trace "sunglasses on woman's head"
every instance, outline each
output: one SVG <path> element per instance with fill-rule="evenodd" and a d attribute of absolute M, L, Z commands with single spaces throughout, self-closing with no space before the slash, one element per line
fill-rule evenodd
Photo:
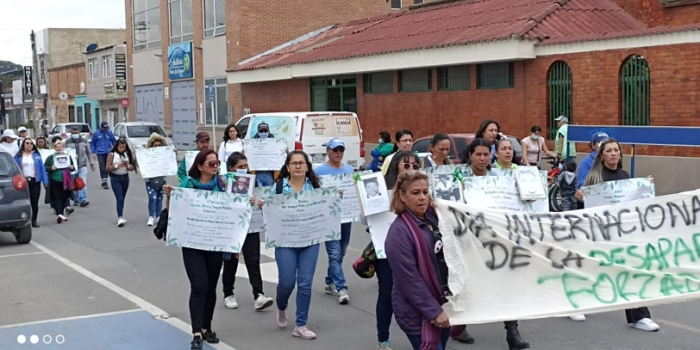
<path fill-rule="evenodd" d="M 214 168 L 219 166 L 220 164 L 220 162 L 218 161 L 211 161 L 204 163 L 210 167 Z"/>
<path fill-rule="evenodd" d="M 414 170 L 419 170 L 419 164 L 415 163 L 403 163 L 403 165 L 404 169 L 408 170 L 412 168 Z"/>

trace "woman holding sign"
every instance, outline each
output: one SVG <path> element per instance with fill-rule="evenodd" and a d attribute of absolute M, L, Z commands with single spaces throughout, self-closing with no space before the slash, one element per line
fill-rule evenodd
<path fill-rule="evenodd" d="M 122 227 L 128 222 L 123 216 L 123 211 L 126 194 L 129 186 L 129 180 L 128 171 L 136 171 L 137 167 L 135 162 L 135 158 L 130 149 L 125 139 L 119 138 L 112 148 L 107 158 L 107 171 L 111 179 L 112 190 L 116 199 L 116 208 L 118 217 L 117 226 Z"/>
<path fill-rule="evenodd" d="M 293 336 L 309 340 L 316 338 L 316 334 L 307 328 L 308 314 L 310 305 L 312 284 L 320 248 L 318 243 L 305 247 L 275 247 L 275 257 L 279 273 L 276 299 L 278 308 L 277 325 L 281 328 L 285 328 L 289 322 L 286 313 L 289 298 L 296 285 L 298 289 L 297 294 L 296 326 L 293 331 Z M 307 155 L 302 151 L 296 150 L 289 153 L 281 170 L 276 182 L 277 194 L 287 194 L 320 188 L 320 180 L 313 170 L 311 163 Z M 262 208 L 264 201 L 259 199 L 259 207 Z"/>
<path fill-rule="evenodd" d="M 54 209 L 57 215 L 56 223 L 60 224 L 68 219 L 64 215 L 66 201 L 70 196 L 74 186 L 71 173 L 70 172 L 75 170 L 73 163 L 72 157 L 65 152 L 64 146 L 63 142 L 59 138 L 53 145 L 55 152 L 54 156 L 49 156 L 45 162 L 45 168 L 47 171 L 49 182 L 47 189 L 48 196 L 46 198 Z"/>
<path fill-rule="evenodd" d="M 155 178 L 146 178 L 144 179 L 148 197 L 148 204 L 149 218 L 147 222 L 147 226 L 153 226 L 159 221 L 159 217 L 162 210 L 163 187 L 166 183 L 166 177 L 157 177 Z M 157 133 L 153 133 L 147 143 L 146 149 L 147 148 L 168 146 L 165 138 Z"/>
<path fill-rule="evenodd" d="M 445 262 L 441 234 L 438 227 L 438 218 L 431 199 L 427 175 L 417 171 L 408 171 L 399 177 L 392 194 L 391 209 L 398 216 L 390 227 L 385 244 L 387 258 L 392 270 L 394 278 L 393 297 L 392 304 L 397 323 L 406 334 L 414 350 L 444 350 L 450 334 L 450 320 L 441 307 L 447 301 L 445 297 L 448 292 L 447 283 L 447 266 Z"/>
<path fill-rule="evenodd" d="M 608 138 L 600 143 L 598 149 L 599 150 L 584 183 L 584 187 L 599 184 L 604 182 L 628 179 L 632 177 L 622 168 L 622 148 L 618 141 L 612 138 Z M 625 310 L 627 322 L 634 328 L 646 331 L 656 331 L 660 328 L 658 324 L 653 321 L 649 310 L 646 306 L 641 308 L 627 309 Z M 584 200 L 584 192 L 583 188 L 576 192 L 576 198 L 583 203 Z M 582 320 L 586 320 L 584 316 Z"/>

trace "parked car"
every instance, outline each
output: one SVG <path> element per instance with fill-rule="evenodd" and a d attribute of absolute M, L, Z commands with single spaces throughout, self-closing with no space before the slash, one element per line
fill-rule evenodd
<path fill-rule="evenodd" d="M 475 137 L 474 134 L 466 133 L 468 134 L 448 134 L 451 145 L 449 155 L 450 160 L 455 164 L 461 164 L 460 157 Z M 420 158 L 427 156 L 430 152 L 429 147 L 430 140 L 432 136 L 428 136 L 417 139 L 414 143 L 412 150 L 417 153 Z M 514 156 L 513 163 L 520 164 L 522 156 L 521 140 L 513 136 L 505 136 L 512 141 L 514 152 Z"/>
<path fill-rule="evenodd" d="M 29 191 L 27 187 L 27 182 L 15 160 L 10 154 L 4 152 L 0 152 L 0 232 L 12 232 L 18 244 L 26 244 L 30 242 L 32 237 L 32 233 L 31 220 L 32 214 Z"/>
<path fill-rule="evenodd" d="M 151 134 L 156 133 L 164 137 L 166 140 L 168 146 L 175 145 L 171 139 L 172 135 L 166 135 L 165 132 L 161 126 L 155 123 L 149 122 L 126 122 L 124 123 L 119 123 L 114 127 L 113 132 L 116 138 L 125 138 L 130 148 L 135 151 L 146 147 L 147 143 L 150 138 Z"/>
<path fill-rule="evenodd" d="M 78 127 L 81 131 L 81 137 L 89 142 L 90 142 L 92 137 L 92 133 L 90 125 L 83 123 L 60 123 L 55 125 L 55 126 L 50 133 L 48 138 L 50 143 L 50 140 L 57 136 L 62 138 L 63 141 L 70 137 L 71 132 L 74 127 Z"/>

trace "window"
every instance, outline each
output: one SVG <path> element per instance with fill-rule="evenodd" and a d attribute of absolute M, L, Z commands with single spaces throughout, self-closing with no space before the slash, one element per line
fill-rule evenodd
<path fill-rule="evenodd" d="M 225 34 L 226 30 L 225 11 L 225 0 L 203 0 L 204 12 L 204 37 L 211 37 Z"/>
<path fill-rule="evenodd" d="M 424 1 L 422 0 L 414 0 L 414 4 L 423 4 Z"/>
<path fill-rule="evenodd" d="M 431 69 L 415 69 L 413 70 L 404 70 L 399 72 L 399 92 L 421 92 L 428 91 L 432 90 L 432 80 Z"/>
<path fill-rule="evenodd" d="M 558 128 L 555 119 L 562 115 L 567 117 L 572 124 L 572 105 L 573 101 L 572 94 L 573 85 L 572 78 L 572 73 L 568 64 L 563 61 L 556 61 L 551 65 L 548 75 L 548 93 L 549 101 L 548 136 L 551 140 L 555 139 Z"/>
<path fill-rule="evenodd" d="M 364 88 L 364 93 L 369 94 L 393 93 L 393 72 L 382 72 L 376 73 L 364 74 L 363 78 Z"/>
<path fill-rule="evenodd" d="M 170 13 L 170 43 L 174 44 L 193 40 L 193 5 L 192 0 L 168 0 Z"/>
<path fill-rule="evenodd" d="M 493 89 L 514 88 L 514 62 L 503 62 L 499 63 L 481 64 L 477 66 L 477 89 Z"/>
<path fill-rule="evenodd" d="M 391 9 L 398 10 L 402 9 L 402 0 L 391 0 Z"/>
<path fill-rule="evenodd" d="M 166 135 L 162 128 L 158 125 L 137 125 L 133 126 L 126 126 L 126 133 L 129 138 L 149 138 L 154 132 L 164 137 L 167 136 Z"/>
<path fill-rule="evenodd" d="M 633 55 L 625 60 L 620 71 L 621 107 L 621 125 L 644 126 L 650 126 L 650 70 L 647 62 L 644 57 L 637 55 Z"/>
<path fill-rule="evenodd" d="M 92 59 L 88 59 L 88 77 L 92 79 L 93 78 L 98 78 L 98 63 L 97 58 L 90 58 Z"/>
<path fill-rule="evenodd" d="M 214 108 L 213 113 L 217 125 L 228 125 L 230 122 L 228 114 L 228 103 L 227 82 L 227 78 L 219 78 L 215 79 L 206 79 L 204 89 L 206 104 L 206 125 L 212 125 L 212 106 L 208 96 L 209 92 L 209 86 L 214 84 Z"/>
<path fill-rule="evenodd" d="M 157 48 L 161 47 L 161 28 L 160 7 L 159 0 L 133 0 L 132 19 L 133 40 L 134 46 L 134 51 L 139 51 L 147 49 Z"/>
<path fill-rule="evenodd" d="M 111 76 L 112 64 L 112 57 L 110 56 L 102 56 L 102 72 L 104 77 L 108 77 Z"/>
<path fill-rule="evenodd" d="M 470 74 L 469 70 L 470 66 L 466 65 L 460 65 L 462 66 L 439 67 L 437 71 L 438 77 L 438 90 L 444 91 L 455 90 L 470 90 Z"/>

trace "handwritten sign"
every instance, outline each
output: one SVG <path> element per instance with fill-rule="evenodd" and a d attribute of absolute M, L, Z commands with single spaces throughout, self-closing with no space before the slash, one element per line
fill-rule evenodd
<path fill-rule="evenodd" d="M 284 164 L 286 157 L 287 143 L 285 139 L 268 138 L 263 139 L 247 139 L 244 145 L 245 154 L 248 159 L 248 164 L 250 169 L 256 171 L 279 171 Z"/>
<path fill-rule="evenodd" d="M 444 307 L 452 324 L 476 324 L 516 319 L 520 320 L 611 311 L 700 298 L 700 232 L 700 190 L 650 198 L 568 212 L 565 217 L 562 213 L 526 213 L 518 211 L 498 211 L 446 201 L 437 200 L 440 230 L 443 235 L 446 262 L 450 271 L 448 284 L 454 295 Z M 492 300 L 508 301 L 496 304 Z"/>
<path fill-rule="evenodd" d="M 354 173 L 348 173 L 346 174 L 339 174 L 319 176 L 323 187 L 336 187 L 343 191 L 342 198 L 342 217 L 341 222 L 344 223 L 359 221 L 361 216 L 361 211 L 354 180 Z M 361 175 L 373 173 L 370 171 L 359 172 Z"/>
<path fill-rule="evenodd" d="M 177 175 L 177 156 L 173 146 L 165 146 L 163 147 L 154 147 L 139 149 L 136 152 L 136 158 L 139 166 L 139 170 L 143 178 L 151 178 Z"/>
<path fill-rule="evenodd" d="M 638 199 L 655 197 L 655 187 L 650 178 L 634 178 L 614 181 L 610 181 L 591 186 L 584 187 L 584 203 L 586 208 L 597 207 L 597 206 L 621 203 Z"/>
<path fill-rule="evenodd" d="M 185 172 L 188 173 L 194 163 L 194 161 L 199 152 L 200 151 L 188 151 L 185 153 L 185 157 L 184 159 L 186 166 Z"/>
<path fill-rule="evenodd" d="M 263 207 L 263 214 L 265 229 L 266 244 L 267 248 L 276 247 L 305 247 L 327 241 L 340 239 L 341 233 L 340 229 L 342 210 L 341 198 L 338 189 L 334 187 L 327 187 L 322 189 L 308 190 L 296 193 L 274 195 L 267 199 Z"/>
<path fill-rule="evenodd" d="M 167 234 L 167 245 L 210 251 L 215 251 L 239 253 L 247 235 L 251 217 L 250 196 L 219 192 L 181 188 L 173 188 L 171 195 Z"/>
<path fill-rule="evenodd" d="M 546 199 L 534 201 L 522 201 L 513 170 L 505 172 L 499 172 L 500 176 L 471 176 L 464 178 L 464 199 L 467 204 L 484 208 L 502 210 L 509 210 L 531 212 L 549 212 L 549 205 Z M 546 184 L 546 172 L 541 172 L 541 181 Z"/>

